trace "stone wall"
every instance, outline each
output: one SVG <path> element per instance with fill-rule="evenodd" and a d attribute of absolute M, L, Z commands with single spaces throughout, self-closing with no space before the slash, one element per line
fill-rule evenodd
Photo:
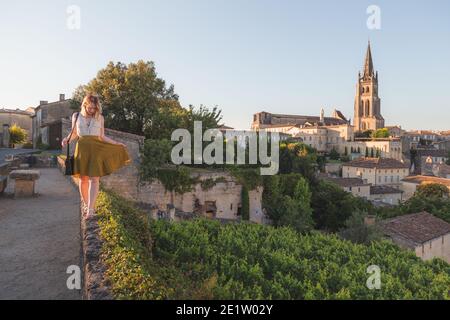
<path fill-rule="evenodd" d="M 207 190 L 203 190 L 200 183 L 193 186 L 193 191 L 182 194 L 166 191 L 164 187 L 158 180 L 151 183 L 146 183 L 141 186 L 139 196 L 137 200 L 142 203 L 146 203 L 158 208 L 162 211 L 166 211 L 167 205 L 172 205 L 177 209 L 184 212 L 195 212 L 206 216 L 213 216 L 216 218 L 226 220 L 233 220 L 240 219 L 239 210 L 241 206 L 241 198 L 242 186 L 229 174 L 225 172 L 202 172 L 200 178 L 201 180 L 222 178 L 226 181 L 216 183 L 213 187 Z M 261 204 L 262 200 L 262 187 L 249 191 L 249 198 L 250 220 L 257 223 L 262 223 L 264 218 Z M 215 205 L 215 215 L 208 215 L 207 203 Z"/>
<path fill-rule="evenodd" d="M 417 256 L 424 260 L 429 260 L 438 257 L 444 260 L 450 264 L 450 233 L 445 235 L 437 238 L 424 243 L 420 245 L 415 248 L 415 252 Z"/>

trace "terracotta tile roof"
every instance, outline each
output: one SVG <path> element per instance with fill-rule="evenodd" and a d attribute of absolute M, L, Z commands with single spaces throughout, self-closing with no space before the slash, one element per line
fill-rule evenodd
<path fill-rule="evenodd" d="M 427 183 L 435 183 L 442 184 L 448 187 L 450 187 L 450 179 L 443 178 L 432 176 L 417 175 L 415 176 L 410 176 L 406 177 L 401 181 L 418 184 Z"/>
<path fill-rule="evenodd" d="M 417 244 L 422 244 L 428 241 L 450 233 L 450 223 L 436 217 L 426 212 L 404 215 L 382 221 L 379 224 L 384 233 L 392 237 L 399 237 Z"/>
<path fill-rule="evenodd" d="M 384 169 L 384 168 L 388 169 L 395 168 L 395 169 L 400 168 L 408 168 L 410 167 L 406 164 L 400 161 L 394 159 L 388 158 L 360 158 L 343 164 L 343 166 L 358 167 L 369 168 Z"/>
<path fill-rule="evenodd" d="M 386 185 L 381 185 L 377 186 L 371 186 L 370 190 L 370 194 L 394 194 L 403 193 L 403 191 Z"/>

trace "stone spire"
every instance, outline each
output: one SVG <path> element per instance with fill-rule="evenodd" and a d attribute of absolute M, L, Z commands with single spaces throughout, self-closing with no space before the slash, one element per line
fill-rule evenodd
<path fill-rule="evenodd" d="M 370 40 L 368 43 L 368 45 L 365 60 L 363 77 L 366 78 L 375 76 L 374 75 L 374 71 L 372 57 L 370 44 Z"/>

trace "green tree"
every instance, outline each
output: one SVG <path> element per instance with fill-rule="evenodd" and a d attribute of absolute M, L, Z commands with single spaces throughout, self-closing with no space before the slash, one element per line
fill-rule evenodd
<path fill-rule="evenodd" d="M 313 217 L 316 227 L 334 232 L 336 232 L 345 226 L 345 222 L 356 210 L 360 209 L 367 210 L 371 209 L 370 205 L 364 199 L 356 198 L 350 193 L 345 191 L 335 184 L 327 181 L 320 181 L 314 188 L 312 192 L 312 198 L 311 203 L 313 211 Z"/>
<path fill-rule="evenodd" d="M 444 197 L 448 197 L 449 193 L 449 192 L 448 188 L 444 185 L 436 183 L 430 183 L 428 184 L 422 184 L 418 186 L 415 195 L 419 196 L 428 197 L 436 197 L 440 198 Z"/>
<path fill-rule="evenodd" d="M 271 219 L 276 226 L 290 226 L 301 232 L 306 232 L 312 229 L 313 225 L 311 203 L 311 194 L 307 180 L 299 174 L 284 174 L 286 175 L 268 176 L 264 178 L 264 183 L 263 206 Z"/>
<path fill-rule="evenodd" d="M 372 225 L 367 225 L 365 222 L 365 218 L 367 217 L 367 213 L 363 211 L 357 210 L 345 221 L 345 227 L 339 232 L 340 236 L 355 243 L 365 244 L 369 244 L 374 241 L 381 240 L 383 236 L 376 224 Z"/>
<path fill-rule="evenodd" d="M 27 132 L 26 130 L 21 128 L 19 125 L 15 124 L 13 124 L 9 129 L 10 140 L 10 144 L 14 147 L 15 144 L 21 144 L 25 142 L 26 142 L 27 136 Z"/>
<path fill-rule="evenodd" d="M 389 130 L 386 128 L 380 128 L 382 129 L 378 129 L 372 132 L 371 135 L 372 138 L 389 138 L 390 134 L 389 135 Z"/>
<path fill-rule="evenodd" d="M 311 182 L 315 181 L 315 175 L 317 168 L 317 154 L 315 150 L 309 146 L 303 143 L 296 142 L 296 143 L 284 142 L 280 144 L 279 170 L 279 174 L 299 173 Z"/>
<path fill-rule="evenodd" d="M 193 120 L 203 121 L 203 130 L 217 126 L 221 118 L 221 112 L 215 107 L 211 110 L 203 106 L 196 108 L 191 105 L 186 109 L 181 106 L 178 100 L 178 96 L 174 91 L 174 85 L 167 86 L 165 81 L 157 76 L 156 70 L 153 62 L 140 61 L 126 65 L 120 62 L 116 63 L 111 62 L 103 69 L 98 72 L 96 77 L 87 84 L 78 87 L 73 94 L 72 107 L 78 109 L 83 98 L 88 91 L 98 94 L 104 108 L 105 126 L 118 130 L 146 136 L 150 139 L 158 139 L 162 138 L 169 139 L 172 131 L 178 128 L 184 128 L 189 129 L 193 127 Z"/>
<path fill-rule="evenodd" d="M 335 148 L 333 147 L 331 151 L 330 152 L 329 156 L 331 160 L 339 160 L 339 154 Z"/>

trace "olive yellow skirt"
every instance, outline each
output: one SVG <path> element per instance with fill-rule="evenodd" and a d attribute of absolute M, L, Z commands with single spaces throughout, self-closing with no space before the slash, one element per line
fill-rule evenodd
<path fill-rule="evenodd" d="M 88 135 L 80 137 L 76 145 L 74 156 L 74 175 L 77 176 L 101 177 L 112 173 L 122 167 L 131 162 L 129 155 L 125 147 L 121 145 L 112 144 L 101 140 L 99 136 Z"/>

